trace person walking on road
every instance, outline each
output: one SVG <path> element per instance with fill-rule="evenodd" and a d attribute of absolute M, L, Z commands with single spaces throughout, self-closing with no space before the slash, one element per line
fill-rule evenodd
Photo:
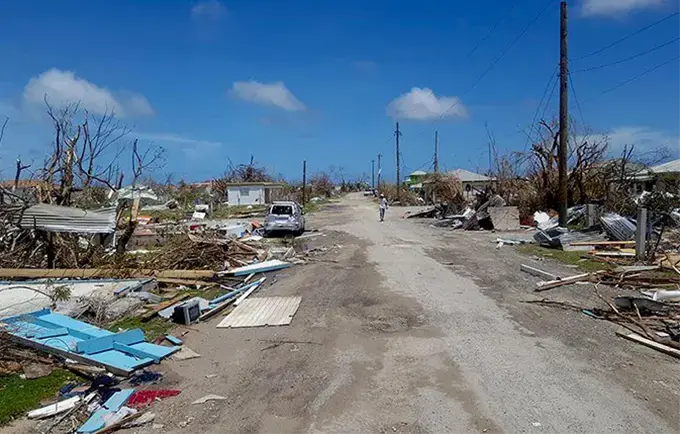
<path fill-rule="evenodd" d="M 380 194 L 379 204 L 380 220 L 382 222 L 384 221 L 385 213 L 388 207 L 387 199 L 385 198 L 384 194 Z"/>

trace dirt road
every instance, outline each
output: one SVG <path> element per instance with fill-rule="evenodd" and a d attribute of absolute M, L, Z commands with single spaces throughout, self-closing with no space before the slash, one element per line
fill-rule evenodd
<path fill-rule="evenodd" d="M 386 223 L 379 223 L 375 205 L 361 196 L 351 196 L 311 217 L 310 224 L 328 235 L 310 239 L 308 247 L 340 245 L 323 257 L 337 262 L 315 262 L 289 270 L 260 295 L 301 295 L 304 299 L 291 327 L 252 329 L 215 329 L 215 321 L 199 326 L 200 332 L 187 334 L 187 344 L 204 356 L 196 360 L 170 363 L 182 392 L 181 399 L 161 403 L 158 419 L 165 431 L 220 432 L 631 432 L 678 433 L 679 366 L 674 360 L 614 337 L 612 326 L 575 313 L 548 310 L 519 302 L 531 297 L 532 282 L 518 272 L 519 259 L 512 249 L 495 250 L 488 234 L 455 233 L 400 218 L 401 211 L 390 209 Z M 187 405 L 207 392 L 223 395 L 229 400 L 201 406 Z M 317 343 L 282 344 L 275 347 L 259 339 L 308 341 Z"/>
<path fill-rule="evenodd" d="M 510 246 L 496 250 L 490 240 L 497 235 L 432 228 L 426 224 L 400 218 L 401 210 L 390 209 L 385 223 L 379 223 L 376 205 L 356 194 L 310 217 L 309 226 L 322 230 L 326 235 L 308 239 L 305 247 L 336 246 L 318 260 L 280 272 L 274 285 L 264 287 L 258 295 L 302 295 L 302 304 L 290 326 L 252 329 L 215 329 L 218 319 L 194 327 L 184 338 L 187 345 L 203 357 L 180 362 L 164 360 L 159 369 L 168 371 L 163 386 L 181 388 L 182 395 L 153 405 L 157 424 L 163 424 L 162 432 L 233 433 L 255 432 L 436 433 L 448 432 L 675 433 L 679 430 L 680 367 L 674 359 L 615 337 L 612 325 L 572 312 L 548 309 L 520 302 L 532 298 L 533 278 L 517 271 L 521 259 Z M 587 297 L 588 290 L 581 285 L 554 290 L 567 297 Z M 207 394 L 223 395 L 228 400 L 196 405 L 190 402 Z M 574 272 L 546 263 L 541 267 L 565 274 Z M 147 425 L 135 432 L 160 432 Z"/>

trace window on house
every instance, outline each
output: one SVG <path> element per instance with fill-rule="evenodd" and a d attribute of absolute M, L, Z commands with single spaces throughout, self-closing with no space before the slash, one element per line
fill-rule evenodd
<path fill-rule="evenodd" d="M 240 188 L 239 191 L 241 197 L 248 197 L 250 194 L 250 189 L 248 188 Z"/>

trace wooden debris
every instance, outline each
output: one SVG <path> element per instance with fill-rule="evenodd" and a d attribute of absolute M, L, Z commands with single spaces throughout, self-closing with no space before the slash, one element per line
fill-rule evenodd
<path fill-rule="evenodd" d="M 592 242 L 584 241 L 573 242 L 569 243 L 570 245 L 575 246 L 635 246 L 635 241 L 590 241 Z"/>
<path fill-rule="evenodd" d="M 560 277 L 551 273 L 544 271 L 540 269 L 529 266 L 530 265 L 520 264 L 520 270 L 533 275 L 539 277 L 550 280 L 560 280 Z"/>
<path fill-rule="evenodd" d="M 65 278 L 94 278 L 98 277 L 105 278 L 146 277 L 188 279 L 202 279 L 214 277 L 215 272 L 208 270 L 165 270 L 141 269 L 38 269 L 16 268 L 0 268 L 0 278 L 24 278 L 37 279 L 48 278 L 52 279 Z"/>
<path fill-rule="evenodd" d="M 672 356 L 676 358 L 680 358 L 680 350 L 671 347 L 644 337 L 636 333 L 632 332 L 628 330 L 618 330 L 616 333 L 617 335 L 626 339 L 643 345 L 656 350 Z"/>
<path fill-rule="evenodd" d="M 194 286 L 199 286 L 210 287 L 215 285 L 215 283 L 201 280 L 184 279 L 174 278 L 157 278 L 156 280 L 160 283 L 179 285 Z"/>
<path fill-rule="evenodd" d="M 534 291 L 538 292 L 543 291 L 561 286 L 570 284 L 578 282 L 590 280 L 592 278 L 605 272 L 603 271 L 596 271 L 598 272 L 581 274 L 568 277 L 562 279 L 549 281 L 545 282 L 538 282 L 537 287 Z"/>
<path fill-rule="evenodd" d="M 615 257 L 635 257 L 635 253 L 633 252 L 619 251 L 599 251 L 595 250 L 597 251 L 592 251 L 591 254 L 596 256 Z"/>
<path fill-rule="evenodd" d="M 161 311 L 191 296 L 191 294 L 184 293 L 186 294 L 180 294 L 167 301 L 163 302 L 159 304 L 152 310 L 140 316 L 141 321 L 148 321 L 156 315 Z"/>

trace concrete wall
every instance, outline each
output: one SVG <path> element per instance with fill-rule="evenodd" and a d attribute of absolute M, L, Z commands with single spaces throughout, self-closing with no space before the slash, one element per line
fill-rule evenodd
<path fill-rule="evenodd" d="M 265 186 L 229 186 L 227 189 L 227 199 L 230 205 L 254 205 L 265 204 Z"/>

